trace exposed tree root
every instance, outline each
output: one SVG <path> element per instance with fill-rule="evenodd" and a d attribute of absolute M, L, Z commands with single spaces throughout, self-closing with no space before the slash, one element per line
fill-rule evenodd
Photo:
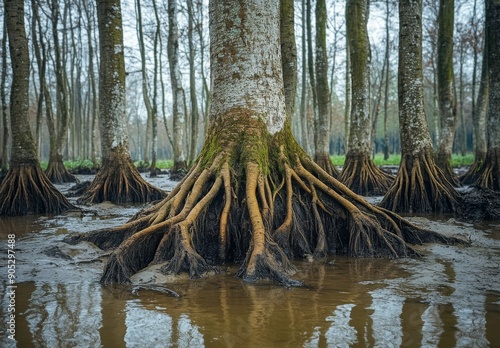
<path fill-rule="evenodd" d="M 484 163 L 480 169 L 478 175 L 478 180 L 474 183 L 478 186 L 496 191 L 500 191 L 500 148 L 496 148 L 494 149 L 489 149 Z"/>
<path fill-rule="evenodd" d="M 462 200 L 461 196 L 447 180 L 444 176 L 443 172 L 435 165 L 429 153 L 425 153 L 419 156 L 406 156 L 402 158 L 398 174 L 394 183 L 384 197 L 380 205 L 392 211 L 397 212 L 423 213 L 430 212 L 453 212 L 458 205 L 462 204 Z"/>
<path fill-rule="evenodd" d="M 50 181 L 57 184 L 72 182 L 77 182 L 78 180 L 75 176 L 68 171 L 64 165 L 62 158 L 62 156 L 58 155 L 57 158 L 52 158 L 49 162 L 45 174 Z"/>
<path fill-rule="evenodd" d="M 166 193 L 146 182 L 141 176 L 129 158 L 125 156 L 117 156 L 107 165 L 103 165 L 99 171 L 88 189 L 78 200 L 79 204 L 99 203 L 104 201 L 108 201 L 119 204 L 128 203 L 140 203 L 153 201 L 161 199 L 165 197 Z"/>
<path fill-rule="evenodd" d="M 57 214 L 70 209 L 76 209 L 53 185 L 46 177 L 41 169 L 38 165 L 19 165 L 11 168 L 2 182 L 0 186 L 0 215 L 8 215 L 12 216 L 34 214 Z"/>
<path fill-rule="evenodd" d="M 461 183 L 458 177 L 454 172 L 451 165 L 450 160 L 448 156 L 437 153 L 436 158 L 436 165 L 440 168 L 443 173 L 444 176 L 448 181 L 450 183 L 455 187 L 460 187 Z"/>
<path fill-rule="evenodd" d="M 394 177 L 378 168 L 370 158 L 369 154 L 363 153 L 358 154 L 348 153 L 347 155 L 345 164 L 339 179 L 343 183 L 355 193 L 366 196 L 383 195 L 387 192 L 394 180 Z"/>
<path fill-rule="evenodd" d="M 250 282 L 267 278 L 288 286 L 301 284 L 290 278 L 295 271 L 290 258 L 320 258 L 328 254 L 340 253 L 355 256 L 378 256 L 401 257 L 419 255 L 410 245 L 431 242 L 453 243 L 462 241 L 416 227 L 393 212 L 371 205 L 325 171 L 292 143 L 293 151 L 278 145 L 279 155 L 268 157 L 275 161 L 265 170 L 251 159 L 244 162 L 244 166 L 232 165 L 234 156 L 222 151 L 208 165 L 202 155 L 177 187 L 162 201 L 138 214 L 124 226 L 68 237 L 67 242 L 75 243 L 84 240 L 92 242 L 103 249 L 117 248 L 111 255 L 101 279 L 102 283 L 126 283 L 134 273 L 152 264 L 162 264 L 162 272 L 172 274 L 188 272 L 192 278 L 218 270 L 215 266 L 225 262 L 240 262 L 241 267 L 237 275 Z"/>
<path fill-rule="evenodd" d="M 336 178 L 340 177 L 340 172 L 333 164 L 328 154 L 315 154 L 314 159 L 315 162 L 324 170 L 330 175 Z"/>
<path fill-rule="evenodd" d="M 481 172 L 481 166 L 482 168 L 484 162 L 483 160 L 479 160 L 476 158 L 472 164 L 468 169 L 466 173 L 459 177 L 459 179 L 462 185 L 472 185 L 476 183 L 480 176 Z"/>

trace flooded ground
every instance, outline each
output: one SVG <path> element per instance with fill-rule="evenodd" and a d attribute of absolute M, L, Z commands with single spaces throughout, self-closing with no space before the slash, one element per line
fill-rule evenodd
<path fill-rule="evenodd" d="M 298 277 L 307 285 L 300 288 L 286 288 L 272 284 L 247 284 L 234 277 L 237 266 L 228 265 L 220 274 L 197 280 L 189 280 L 184 276 L 164 279 L 163 286 L 177 293 L 179 297 L 153 289 L 125 287 L 101 287 L 98 282 L 106 254 L 89 244 L 67 245 L 61 241 L 68 233 L 83 232 L 123 223 L 141 207 L 120 207 L 105 203 L 91 207 L 96 212 L 49 217 L 0 218 L 0 245 L 2 264 L 0 271 L 1 314 L 0 347 L 318 347 L 500 347 L 500 222 L 475 224 L 458 221 L 449 217 L 409 217 L 416 223 L 443 233 L 470 236 L 471 246 L 430 245 L 420 248 L 424 256 L 419 259 L 351 259 L 344 257 L 333 257 L 322 263 L 296 262 Z M 9 234 L 16 234 L 15 342 L 8 338 L 7 238 Z M 168 189 L 173 183 L 160 176 L 153 181 L 155 185 Z M 143 272 L 135 277 L 136 283 L 147 283 L 152 273 Z"/>

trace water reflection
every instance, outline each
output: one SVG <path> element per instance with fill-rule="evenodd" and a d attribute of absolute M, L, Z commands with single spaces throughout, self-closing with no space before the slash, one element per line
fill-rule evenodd
<path fill-rule="evenodd" d="M 29 262 L 35 263 L 45 246 L 39 234 L 20 238 L 16 246 L 24 256 L 23 279 L 33 279 L 19 284 L 16 297 L 16 345 L 7 339 L 4 331 L 0 333 L 0 347 L 278 347 L 500 347 L 498 327 L 500 323 L 500 254 L 500 239 L 479 235 L 472 247 L 427 246 L 424 258 L 399 260 L 334 258 L 324 263 L 296 263 L 306 287 L 289 289 L 269 284 L 248 285 L 233 277 L 236 268 L 230 266 L 226 272 L 209 278 L 191 281 L 182 277 L 168 286 L 182 296 L 178 299 L 150 290 L 133 295 L 128 287 L 102 287 L 97 283 L 99 263 L 80 263 L 75 260 L 51 259 L 59 268 L 57 277 L 50 277 L 48 272 L 29 272 Z M 5 322 L 7 298 L 3 295 L 0 313 Z M 3 281 L 0 287 L 1 294 L 7 293 Z M 54 236 L 50 243 L 58 243 Z M 6 274 L 5 266 L 1 271 Z"/>

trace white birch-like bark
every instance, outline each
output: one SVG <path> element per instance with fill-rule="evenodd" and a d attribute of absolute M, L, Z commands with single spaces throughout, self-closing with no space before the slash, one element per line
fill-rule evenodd
<path fill-rule="evenodd" d="M 432 144 L 424 112 L 423 93 L 422 48 L 422 0 L 401 0 L 399 4 L 400 21 L 399 64 L 398 78 L 399 98 L 399 113 L 401 136 L 402 153 L 417 155 L 422 153 L 427 150 L 432 149 Z"/>
<path fill-rule="evenodd" d="M 251 118 L 258 119 L 264 122 L 267 127 L 268 132 L 272 135 L 284 128 L 286 117 L 284 91 L 281 65 L 279 1 L 253 0 L 238 2 L 227 0 L 210 2 L 211 62 L 211 88 L 213 95 L 209 121 L 213 122 L 232 111 L 240 109 L 248 111 Z"/>
<path fill-rule="evenodd" d="M 99 27 L 100 59 L 99 84 L 99 99 L 101 143 L 103 161 L 108 159 L 115 153 L 126 153 L 128 157 L 128 138 L 125 95 L 125 71 L 124 58 L 123 35 L 120 0 L 98 0 L 97 4 Z"/>

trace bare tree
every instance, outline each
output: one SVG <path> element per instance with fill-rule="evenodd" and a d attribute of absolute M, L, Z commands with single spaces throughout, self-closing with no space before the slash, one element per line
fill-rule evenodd
<path fill-rule="evenodd" d="M 485 47 L 488 71 L 488 80 L 489 92 L 487 118 L 487 136 L 488 144 L 486 156 L 483 164 L 479 170 L 479 177 L 476 184 L 493 190 L 500 191 L 500 66 L 494 63 L 499 61 L 500 57 L 500 0 L 486 0 L 486 5 L 485 28 L 486 33 L 485 38 Z"/>
<path fill-rule="evenodd" d="M 437 50 L 438 56 L 437 66 L 439 110 L 441 127 L 441 134 L 440 139 L 436 153 L 436 163 L 442 170 L 447 180 L 455 186 L 461 186 L 451 167 L 451 159 L 454 136 L 455 136 L 456 118 L 457 111 L 456 106 L 456 100 L 454 90 L 453 49 L 454 13 L 454 0 L 440 0 L 439 4 L 438 23 L 439 27 L 438 34 Z"/>
<path fill-rule="evenodd" d="M 352 105 L 350 121 L 349 145 L 345 164 L 339 180 L 356 193 L 366 195 L 380 195 L 385 193 L 391 184 L 393 179 L 390 175 L 377 168 L 371 159 L 371 131 L 372 127 L 369 106 L 370 101 L 369 96 L 370 67 L 371 63 L 369 38 L 367 28 L 369 5 L 368 0 L 347 0 L 347 33 L 351 65 L 356 68 L 351 70 L 352 100 Z"/>
<path fill-rule="evenodd" d="M 325 0 L 316 0 L 316 55 L 315 59 L 316 75 L 316 101 L 317 109 L 315 112 L 315 150 L 314 159 L 319 166 L 323 168 L 326 172 L 335 177 L 339 176 L 338 170 L 334 167 L 329 155 L 330 135 L 330 110 L 331 106 L 329 85 L 328 80 L 328 59 L 326 47 L 326 4 Z"/>
<path fill-rule="evenodd" d="M 7 28 L 12 68 L 12 80 L 10 100 L 10 116 L 12 135 L 12 151 L 9 171 L 0 185 L 0 215 L 19 215 L 49 213 L 58 213 L 73 208 L 72 204 L 55 188 L 42 171 L 37 158 L 34 140 L 30 129 L 28 120 L 29 100 L 28 96 L 29 88 L 29 77 L 30 61 L 28 43 L 24 23 L 24 0 L 5 0 L 5 21 Z"/>
<path fill-rule="evenodd" d="M 455 210 L 456 206 L 460 201 L 460 195 L 447 180 L 443 173 L 435 164 L 433 158 L 433 147 L 424 112 L 423 101 L 422 43 L 422 0 L 399 0 L 399 14 L 400 18 L 399 33 L 398 93 L 400 134 L 402 150 L 401 161 L 396 179 L 382 200 L 381 206 L 394 211 L 405 212 L 450 212 Z"/>
<path fill-rule="evenodd" d="M 183 143 L 185 130 L 184 129 L 186 116 L 184 110 L 184 90 L 182 86 L 182 82 L 179 64 L 178 43 L 179 36 L 178 32 L 177 15 L 177 0 L 168 0 L 168 21 L 169 25 L 168 42 L 167 50 L 170 69 L 170 74 L 172 93 L 172 98 L 173 110 L 172 114 L 173 120 L 173 166 L 171 170 L 171 175 L 176 175 L 185 171 L 187 167 L 185 153 Z"/>
<path fill-rule="evenodd" d="M 89 188 L 79 199 L 79 203 L 95 203 L 105 201 L 110 201 L 115 203 L 144 202 L 156 200 L 165 196 L 164 192 L 148 183 L 142 178 L 132 162 L 129 153 L 125 101 L 125 72 L 122 22 L 120 0 L 98 0 L 97 4 L 99 35 L 100 58 L 99 81 L 99 100 L 102 166 Z"/>
<path fill-rule="evenodd" d="M 2 105 L 2 141 L 1 164 L 1 172 L 7 172 L 8 168 L 8 153 L 9 131 L 9 118 L 7 101 L 6 94 L 7 65 L 7 29 L 6 22 L 4 19 L 3 27 L 2 44 L 1 42 L 2 50 L 1 55 L 2 62 L 1 60 L 2 68 L 0 78 L 0 101 Z"/>

